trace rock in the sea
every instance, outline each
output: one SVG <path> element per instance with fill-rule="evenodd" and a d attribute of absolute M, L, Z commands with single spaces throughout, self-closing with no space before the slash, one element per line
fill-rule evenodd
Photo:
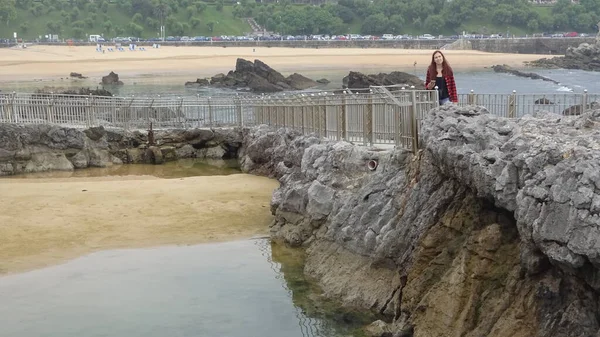
<path fill-rule="evenodd" d="M 576 47 L 569 47 L 565 52 L 565 56 L 559 56 L 551 58 L 544 58 L 529 62 L 528 65 L 536 67 L 551 68 L 580 69 L 590 71 L 600 71 L 600 42 L 596 40 L 596 43 L 583 43 Z"/>
<path fill-rule="evenodd" d="M 352 90 L 359 89 L 367 89 L 371 86 L 405 85 L 407 88 L 413 86 L 417 89 L 424 89 L 424 83 L 420 78 L 414 75 L 403 72 L 397 71 L 389 73 L 383 73 L 368 75 L 358 72 L 351 71 L 347 76 L 343 78 L 343 86 Z"/>
<path fill-rule="evenodd" d="M 543 80 L 544 81 L 548 81 L 556 84 L 560 84 L 559 82 L 532 72 L 524 72 L 513 68 L 505 64 L 503 65 L 493 65 L 491 68 L 495 71 L 493 72 L 503 73 L 507 73 L 520 77 Z"/>
<path fill-rule="evenodd" d="M 101 84 L 106 85 L 123 85 L 123 82 L 119 80 L 119 75 L 112 71 L 106 76 L 104 76 L 103 75 Z"/>
<path fill-rule="evenodd" d="M 205 87 L 210 85 L 210 81 L 208 79 L 202 78 L 198 78 L 196 81 L 192 82 L 186 82 L 185 85 L 187 87 Z"/>
<path fill-rule="evenodd" d="M 71 72 L 69 76 L 73 78 L 77 78 L 82 79 L 88 78 L 84 76 L 80 73 L 75 72 Z"/>
<path fill-rule="evenodd" d="M 302 90 L 316 86 L 318 83 L 300 74 L 296 73 L 286 77 L 263 62 L 259 60 L 252 62 L 238 57 L 236 63 L 236 67 L 234 71 L 229 71 L 227 75 L 223 74 L 218 74 L 212 77 L 208 83 L 202 81 L 200 84 L 198 79 L 196 82 L 187 82 L 185 86 L 202 86 L 209 85 L 213 87 L 235 89 L 247 89 L 256 93 L 267 93 L 284 91 L 289 90 Z"/>

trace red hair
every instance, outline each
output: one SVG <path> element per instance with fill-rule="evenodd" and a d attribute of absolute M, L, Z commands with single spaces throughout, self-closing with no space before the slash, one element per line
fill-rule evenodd
<path fill-rule="evenodd" d="M 437 50 L 433 52 L 431 59 L 431 63 L 428 68 L 428 73 L 435 78 L 435 77 L 437 73 L 437 66 L 434 60 L 435 54 L 438 53 L 443 57 L 442 70 L 442 74 L 445 76 L 449 76 L 453 75 L 453 71 L 451 67 L 447 61 L 444 55 L 440 50 Z M 428 81 L 432 79 L 427 79 Z"/>

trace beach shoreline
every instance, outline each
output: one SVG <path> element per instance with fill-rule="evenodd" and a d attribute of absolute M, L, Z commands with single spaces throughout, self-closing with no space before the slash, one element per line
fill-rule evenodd
<path fill-rule="evenodd" d="M 251 60 L 259 59 L 285 75 L 295 72 L 344 71 L 395 70 L 419 73 L 424 72 L 431 59 L 432 50 L 402 49 L 321 48 L 317 49 L 299 48 L 237 47 L 186 47 L 164 46 L 158 49 L 148 48 L 144 51 L 117 51 L 101 53 L 96 51 L 94 46 L 60 46 L 32 45 L 24 49 L 16 47 L 0 49 L 0 70 L 3 75 L 0 82 L 23 81 L 44 81 L 68 79 L 71 72 L 76 72 L 93 79 L 106 75 L 111 71 L 118 73 L 121 78 L 170 77 L 188 76 L 190 81 L 234 70 L 237 57 Z M 444 52 L 454 70 L 469 70 L 482 69 L 497 64 L 505 64 L 515 67 L 523 67 L 525 61 L 536 60 L 544 56 L 533 54 L 506 54 L 466 51 L 449 50 Z"/>

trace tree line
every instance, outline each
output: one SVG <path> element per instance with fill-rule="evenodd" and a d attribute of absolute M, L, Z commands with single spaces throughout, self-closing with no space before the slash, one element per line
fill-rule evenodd
<path fill-rule="evenodd" d="M 135 36 L 154 35 L 161 25 L 165 25 L 170 35 L 188 35 L 202 24 L 211 31 L 215 23 L 199 17 L 211 5 L 221 12 L 225 6 L 232 6 L 232 16 L 239 19 L 252 17 L 267 30 L 288 35 L 333 34 L 338 35 L 352 32 L 375 35 L 386 34 L 402 34 L 407 27 L 432 34 L 466 31 L 470 33 L 494 33 L 483 31 L 475 31 L 464 23 L 483 19 L 498 26 L 516 26 L 531 32 L 551 32 L 572 29 L 583 32 L 595 30 L 596 24 L 600 19 L 600 0 L 580 0 L 579 4 L 574 4 L 569 0 L 559 0 L 552 8 L 549 15 L 544 15 L 532 4 L 524 0 L 340 0 L 336 3 L 326 3 L 319 5 L 296 5 L 287 0 L 265 4 L 250 0 L 101 0 L 91 2 L 86 0 L 0 0 L 0 20 L 8 23 L 15 18 L 17 8 L 30 12 L 34 17 L 42 19 L 51 13 L 58 12 L 61 19 L 47 21 L 47 29 L 55 33 L 69 30 L 76 37 L 85 37 L 85 32 L 94 26 L 97 19 L 101 19 L 103 32 L 110 35 L 129 34 Z M 115 25 L 107 13 L 110 6 L 116 6 L 121 13 L 125 13 L 131 19 L 127 24 Z M 27 22 L 22 22 L 20 28 L 27 31 Z M 186 20 L 175 14 L 184 11 Z M 478 30 L 485 30 L 482 25 Z"/>

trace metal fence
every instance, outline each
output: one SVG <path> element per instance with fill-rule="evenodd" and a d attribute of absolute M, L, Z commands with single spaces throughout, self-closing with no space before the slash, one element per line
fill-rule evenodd
<path fill-rule="evenodd" d="M 569 92 L 561 93 L 521 94 L 514 92 L 511 94 L 478 94 L 473 91 L 467 94 L 459 94 L 459 105 L 478 105 L 485 106 L 490 113 L 498 116 L 512 118 L 519 117 L 539 111 L 547 111 L 553 113 L 565 115 L 577 115 L 590 108 L 592 103 L 600 101 L 600 94 L 589 94 L 585 89 L 583 93 L 575 93 Z"/>
<path fill-rule="evenodd" d="M 28 94 L 16 93 L 0 95 L 0 122 L 26 124 L 54 124 L 72 127 L 87 127 L 100 126 L 147 130 L 152 122 L 154 129 L 248 126 L 263 124 L 279 127 L 295 128 L 306 134 L 312 133 L 332 139 L 345 140 L 364 145 L 387 144 L 414 150 L 418 149 L 418 135 L 421 121 L 431 109 L 438 106 L 437 90 L 408 90 L 396 87 L 372 87 L 363 93 L 346 90 L 342 92 L 321 92 L 252 96 L 237 95 L 216 97 L 154 98 L 139 98 L 87 96 L 50 94 Z M 600 95 L 567 93 L 557 94 L 480 94 L 472 93 L 459 95 L 459 105 L 483 105 L 493 114 L 506 117 L 518 117 L 541 110 L 562 114 L 579 114 L 593 102 L 600 99 Z"/>

